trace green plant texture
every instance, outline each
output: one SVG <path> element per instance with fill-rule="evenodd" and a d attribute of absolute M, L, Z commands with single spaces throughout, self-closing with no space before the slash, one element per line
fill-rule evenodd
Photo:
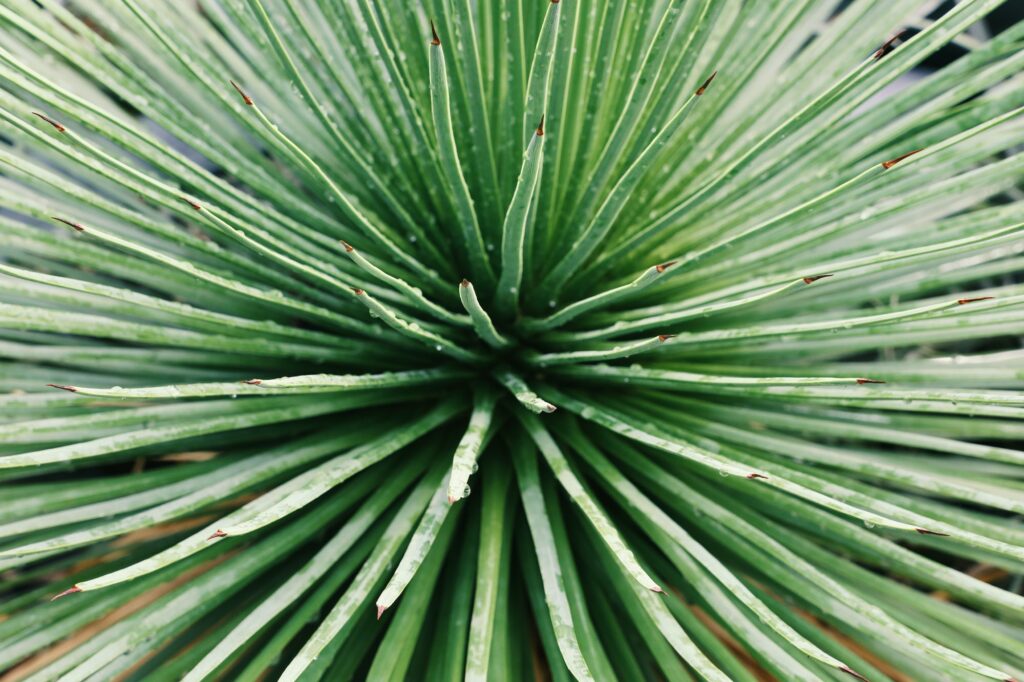
<path fill-rule="evenodd" d="M 470 680 L 945 681 L 1024 680 L 1024 278 L 1024 21 L 994 34 L 977 29 L 1004 0 L 850 0 L 0 0 L 0 668 L 9 680 Z"/>

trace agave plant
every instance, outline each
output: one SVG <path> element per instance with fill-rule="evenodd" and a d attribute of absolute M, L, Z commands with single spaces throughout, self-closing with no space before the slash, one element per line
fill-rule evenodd
<path fill-rule="evenodd" d="M 1024 22 L 988 38 L 971 29 L 1002 2 L 963 0 L 935 16 L 922 0 L 391 1 L 349 0 L 4 0 L 0 5 L 0 354 L 0 569 L 0 665 L 9 679 L 732 680 L 1008 680 L 1024 675 L 1024 453 L 1013 445 L 1024 433 L 1022 272 Z M 948 45 L 961 56 L 909 85 L 889 87 Z"/>

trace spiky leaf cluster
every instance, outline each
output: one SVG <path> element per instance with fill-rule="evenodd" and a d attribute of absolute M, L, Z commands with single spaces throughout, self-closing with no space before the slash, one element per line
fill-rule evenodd
<path fill-rule="evenodd" d="M 3 0 L 0 4 L 0 535 L 0 665 L 15 679 L 522 680 L 548 670 L 552 679 L 781 680 L 1010 680 L 1024 671 L 1024 454 L 1021 284 L 1024 22 L 991 37 L 973 29 L 1001 0 L 962 0 L 943 12 L 920 0 L 683 0 L 606 1 Z M 947 45 L 962 56 L 908 85 L 901 79 Z"/>

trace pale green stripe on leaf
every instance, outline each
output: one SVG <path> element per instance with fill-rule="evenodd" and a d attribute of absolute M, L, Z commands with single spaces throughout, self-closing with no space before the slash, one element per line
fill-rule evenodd
<path fill-rule="evenodd" d="M 522 501 L 536 553 L 536 559 L 539 565 L 548 612 L 560 652 L 567 667 L 577 680 L 584 681 L 593 679 L 579 645 L 564 585 L 561 578 L 557 553 L 546 509 L 537 466 L 536 455 L 531 446 L 523 445 L 514 453 L 514 462 Z"/>
<path fill-rule="evenodd" d="M 404 502 L 387 528 L 371 555 L 363 565 L 340 599 L 324 618 L 313 634 L 289 663 L 279 678 L 283 682 L 293 682 L 300 679 L 303 672 L 313 664 L 317 657 L 351 621 L 356 612 L 379 582 L 398 551 L 412 530 L 415 522 L 435 491 L 442 477 L 443 469 L 436 466 L 434 472 L 424 477 Z"/>
<path fill-rule="evenodd" d="M 454 452 L 448 489 L 448 502 L 453 503 L 467 496 L 470 478 L 477 468 L 477 463 L 485 444 L 485 440 L 492 429 L 492 425 L 495 415 L 495 407 L 498 397 L 496 393 L 488 388 L 481 388 L 475 393 L 473 410 L 467 427 Z"/>
<path fill-rule="evenodd" d="M 448 498 L 449 475 L 444 477 L 431 499 L 411 537 L 403 555 L 391 578 L 377 599 L 376 604 L 379 614 L 390 607 L 401 595 L 414 577 L 430 551 L 451 510 L 451 503 Z"/>
<path fill-rule="evenodd" d="M 359 509 L 331 539 L 299 570 L 285 581 L 254 609 L 192 669 L 184 679 L 185 682 L 200 682 L 213 672 L 236 651 L 244 646 L 275 618 L 297 601 L 329 572 L 336 570 L 337 564 L 367 532 L 372 525 L 385 513 L 388 507 L 418 472 L 415 466 L 402 466 L 394 476 L 389 476 L 381 487 L 375 490 Z"/>
<path fill-rule="evenodd" d="M 537 414 L 554 412 L 558 408 L 542 398 L 532 391 L 524 379 L 511 369 L 500 368 L 494 372 L 494 376 L 524 407 Z"/>
<path fill-rule="evenodd" d="M 268 395 L 384 389 L 426 385 L 460 378 L 465 375 L 457 369 L 439 368 L 424 370 L 415 370 L 356 375 L 337 375 L 323 374 L 285 377 L 273 379 L 250 379 L 243 381 L 228 383 L 181 384 L 138 388 L 114 388 L 108 389 L 77 386 L 62 387 L 84 396 L 109 397 L 128 399 L 165 399 L 230 396 Z"/>
<path fill-rule="evenodd" d="M 218 538 L 249 533 L 272 523 L 303 507 L 354 475 L 386 457 L 451 417 L 458 409 L 458 404 L 449 402 L 441 405 L 405 430 L 394 432 L 332 459 L 303 473 L 206 527 L 170 548 L 154 556 L 122 569 L 78 585 L 82 591 L 98 589 L 136 578 L 152 572 L 208 547 Z"/>
<path fill-rule="evenodd" d="M 609 517 L 588 492 L 576 475 L 565 456 L 548 431 L 536 416 L 518 412 L 520 420 L 549 465 L 556 478 L 570 497 L 579 507 L 616 558 L 637 582 L 653 592 L 663 592 L 638 563 L 632 551 L 626 544 Z"/>

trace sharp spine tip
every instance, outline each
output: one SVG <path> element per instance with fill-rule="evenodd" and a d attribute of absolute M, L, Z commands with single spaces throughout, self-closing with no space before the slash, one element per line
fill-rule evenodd
<path fill-rule="evenodd" d="M 857 378 L 856 383 L 860 385 L 869 384 L 886 384 L 887 382 L 883 380 L 878 380 L 866 378 Z"/>
<path fill-rule="evenodd" d="M 76 387 L 68 385 L 60 385 L 58 384 L 50 383 L 46 386 L 74 393 L 78 391 Z"/>
<path fill-rule="evenodd" d="M 80 224 L 75 222 L 69 221 L 59 217 L 51 216 L 53 220 L 60 222 L 71 227 L 80 232 L 84 232 L 85 228 Z"/>
<path fill-rule="evenodd" d="M 838 667 L 839 670 L 845 673 L 855 677 L 863 681 L 864 682 L 868 682 L 867 678 L 855 671 L 847 665 L 843 664 Z"/>
<path fill-rule="evenodd" d="M 949 534 L 930 530 L 924 528 L 916 527 L 915 530 L 918 533 L 924 535 L 932 535 L 944 537 L 949 537 Z"/>
<path fill-rule="evenodd" d="M 433 21 L 431 19 L 430 22 L 432 37 L 431 44 L 435 46 L 441 46 L 441 41 L 438 35 Z"/>
<path fill-rule="evenodd" d="M 347 253 L 352 253 L 355 249 L 347 242 L 341 239 L 341 243 Z"/>
<path fill-rule="evenodd" d="M 917 149 L 912 151 L 890 160 L 886 161 L 881 164 L 884 169 L 889 169 L 906 159 L 922 151 L 923 151 L 923 147 L 922 149 Z"/>
<path fill-rule="evenodd" d="M 906 32 L 906 29 L 900 29 L 888 39 L 873 53 L 872 58 L 873 61 L 878 61 L 890 53 L 894 50 L 896 41 L 900 40 Z"/>
<path fill-rule="evenodd" d="M 701 86 L 695 91 L 695 95 L 699 96 L 703 95 L 708 87 L 717 75 L 717 70 L 712 73 L 712 75 L 707 78 Z"/>
<path fill-rule="evenodd" d="M 820 275 L 815 275 L 803 277 L 802 280 L 805 284 L 810 284 L 819 280 L 833 276 L 833 274 L 818 274 Z"/>
<path fill-rule="evenodd" d="M 360 296 L 365 294 L 365 290 L 358 288 L 353 288 L 352 290 L 355 295 Z"/>
<path fill-rule="evenodd" d="M 31 113 L 44 121 L 48 123 L 55 128 L 58 132 L 62 133 L 66 133 L 66 127 L 61 124 L 53 119 L 41 113 L 33 111 Z"/>
<path fill-rule="evenodd" d="M 218 529 L 206 539 L 211 540 L 218 538 L 226 537 L 228 535 L 224 530 Z"/>
<path fill-rule="evenodd" d="M 193 200 L 187 197 L 181 197 L 182 200 L 191 206 L 194 210 L 198 211 L 202 211 L 202 206 Z"/>
<path fill-rule="evenodd" d="M 460 283 L 461 288 L 462 287 L 467 287 L 471 286 L 471 282 L 467 279 L 463 278 Z"/>
<path fill-rule="evenodd" d="M 378 604 L 377 607 L 377 612 L 376 617 L 378 621 L 380 620 L 383 614 L 387 607 L 383 605 Z"/>
<path fill-rule="evenodd" d="M 258 379 L 251 379 L 243 382 L 244 384 L 255 385 L 260 385 L 262 384 L 262 380 Z"/>
<path fill-rule="evenodd" d="M 746 474 L 746 478 L 752 480 L 761 479 L 768 480 L 767 476 L 755 472 L 755 473 Z"/>
<path fill-rule="evenodd" d="M 544 129 L 545 115 L 542 115 L 538 126 L 536 130 L 536 136 L 543 137 L 545 133 Z"/>
<path fill-rule="evenodd" d="M 963 305 L 975 302 L 978 302 L 988 300 L 994 300 L 995 296 L 982 296 L 984 297 L 966 298 L 958 299 L 957 302 L 959 305 Z"/>
<path fill-rule="evenodd" d="M 251 97 L 246 94 L 233 80 L 228 80 L 234 88 L 242 98 L 244 103 L 249 106 L 253 106 L 254 102 Z"/>
<path fill-rule="evenodd" d="M 670 339 L 674 338 L 677 335 L 673 334 L 663 334 L 657 336 L 658 341 L 663 343 Z"/>
<path fill-rule="evenodd" d="M 665 272 L 669 268 L 679 262 L 674 260 L 654 266 L 656 270 L 659 274 Z"/>
<path fill-rule="evenodd" d="M 84 591 L 77 585 L 73 585 L 72 587 L 52 597 L 50 600 L 52 602 L 65 596 Z"/>

